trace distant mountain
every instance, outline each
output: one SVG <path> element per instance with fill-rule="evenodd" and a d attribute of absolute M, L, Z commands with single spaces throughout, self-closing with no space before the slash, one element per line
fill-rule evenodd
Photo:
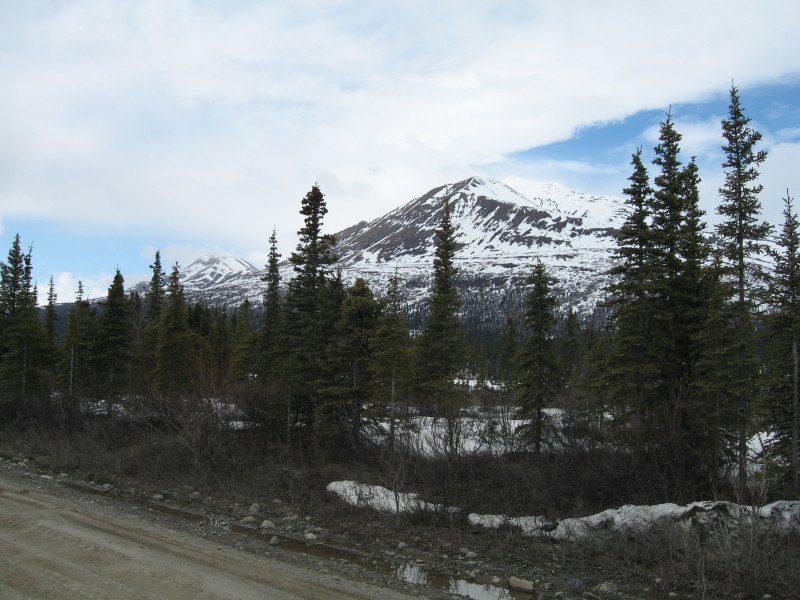
<path fill-rule="evenodd" d="M 554 183 L 543 183 L 517 178 L 498 181 L 474 177 L 457 183 L 439 187 L 369 223 L 363 222 L 339 233 L 337 247 L 343 272 L 348 280 L 360 276 L 381 290 L 395 269 L 406 283 L 409 296 L 416 299 L 427 294 L 435 247 L 435 230 L 439 225 L 444 198 L 450 198 L 452 218 L 458 245 L 454 261 L 460 270 L 459 285 L 473 293 L 483 292 L 498 293 L 523 286 L 536 260 L 540 259 L 555 279 L 555 289 L 564 301 L 583 309 L 593 306 L 602 296 L 613 249 L 615 232 L 624 221 L 625 207 L 623 200 L 612 196 L 596 196 L 575 191 Z"/>
<path fill-rule="evenodd" d="M 449 198 L 457 245 L 455 261 L 460 271 L 456 282 L 465 298 L 490 298 L 500 308 L 510 303 L 509 297 L 521 298 L 527 278 L 536 260 L 540 258 L 555 281 L 554 289 L 564 301 L 580 310 L 590 309 L 602 296 L 615 243 L 614 235 L 625 219 L 624 200 L 613 196 L 598 196 L 571 190 L 556 183 L 544 183 L 513 177 L 501 181 L 473 177 L 463 181 L 438 187 L 371 222 L 361 222 L 338 233 L 336 249 L 344 279 L 348 283 L 362 276 L 377 293 L 383 292 L 391 275 L 396 271 L 404 282 L 407 296 L 411 302 L 427 297 L 435 247 L 435 230 L 439 226 L 444 198 Z M 263 293 L 262 271 L 239 258 L 206 256 L 184 268 L 182 279 L 189 300 L 237 306 L 245 297 L 258 304 Z M 281 264 L 282 279 L 285 283 L 292 275 L 291 265 L 285 262 Z"/>

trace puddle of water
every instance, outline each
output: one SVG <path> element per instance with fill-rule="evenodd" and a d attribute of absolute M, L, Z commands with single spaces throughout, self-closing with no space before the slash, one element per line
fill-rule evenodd
<path fill-rule="evenodd" d="M 359 566 L 385 576 L 394 577 L 402 581 L 445 591 L 478 600 L 535 600 L 535 594 L 513 591 L 498 585 L 478 583 L 449 575 L 414 563 L 405 563 L 398 565 L 381 558 L 368 558 L 356 552 L 344 548 L 312 543 L 284 537 L 278 535 L 280 549 L 287 551 Z M 220 522 L 212 517 L 159 504 L 147 504 L 142 507 L 164 514 L 192 522 L 219 526 Z M 265 532 L 235 523 L 226 523 L 232 532 L 265 542 L 275 535 L 272 531 Z"/>
<path fill-rule="evenodd" d="M 468 597 L 477 600 L 534 600 L 536 596 L 532 593 L 513 591 L 503 587 L 489 583 L 479 583 L 451 576 L 438 572 L 429 570 L 412 563 L 407 563 L 396 568 L 396 576 L 400 579 L 412 583 L 444 590 L 450 593 Z"/>

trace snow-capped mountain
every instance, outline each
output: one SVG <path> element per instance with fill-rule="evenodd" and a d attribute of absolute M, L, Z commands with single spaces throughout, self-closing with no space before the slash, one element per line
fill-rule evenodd
<path fill-rule="evenodd" d="M 449 198 L 457 244 L 455 262 L 460 271 L 456 282 L 465 297 L 492 297 L 498 306 L 507 306 L 509 296 L 523 297 L 525 282 L 538 258 L 555 280 L 554 288 L 564 301 L 580 310 L 590 309 L 602 296 L 614 246 L 614 234 L 624 220 L 625 206 L 622 199 L 614 196 L 597 196 L 572 190 L 556 183 L 542 183 L 514 177 L 502 181 L 473 177 L 463 181 L 438 187 L 371 222 L 361 222 L 338 233 L 336 250 L 345 283 L 349 283 L 362 276 L 378 294 L 383 293 L 391 275 L 396 271 L 405 285 L 407 299 L 414 301 L 427 297 L 435 247 L 435 230 L 439 226 L 444 199 Z M 206 256 L 183 269 L 182 278 L 188 300 L 236 306 L 246 298 L 258 304 L 263 293 L 263 271 L 239 258 Z M 282 281 L 286 282 L 292 275 L 291 266 L 285 261 L 281 266 Z"/>
<path fill-rule="evenodd" d="M 439 187 L 371 222 L 362 222 L 338 234 L 337 250 L 345 279 L 363 277 L 378 289 L 383 289 L 388 278 L 395 270 L 406 283 L 409 296 L 416 297 L 427 294 L 435 247 L 435 229 L 439 226 L 444 198 L 449 198 L 458 247 L 454 261 L 460 270 L 459 285 L 471 293 L 501 293 L 523 287 L 537 259 L 542 261 L 555 281 L 554 288 L 565 301 L 582 309 L 589 308 L 601 297 L 614 245 L 614 233 L 624 220 L 625 206 L 621 198 L 580 193 L 555 183 L 543 183 L 517 178 L 499 181 L 474 177 L 457 183 Z"/>

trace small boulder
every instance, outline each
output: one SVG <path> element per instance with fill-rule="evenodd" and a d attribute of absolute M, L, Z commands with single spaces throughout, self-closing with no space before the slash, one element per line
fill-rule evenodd
<path fill-rule="evenodd" d="M 269 542 L 270 545 L 273 546 L 277 546 L 279 543 L 279 538 L 276 536 L 272 536 L 272 537 Z"/>
<path fill-rule="evenodd" d="M 618 587 L 614 583 L 608 582 L 604 582 L 596 586 L 594 591 L 607 594 L 614 594 L 618 591 Z"/>
<path fill-rule="evenodd" d="M 265 521 L 264 519 L 258 528 L 262 530 L 267 529 L 273 529 L 276 527 L 274 523 L 270 520 L 265 519 Z"/>
<path fill-rule="evenodd" d="M 519 578 L 511 576 L 508 581 L 509 587 L 513 590 L 527 592 L 534 592 L 534 585 L 532 581 Z"/>
<path fill-rule="evenodd" d="M 249 507 L 248 513 L 252 515 L 259 514 L 261 511 L 261 507 L 259 503 L 255 502 Z"/>
<path fill-rule="evenodd" d="M 407 548 L 408 546 L 406 542 L 400 541 L 397 546 L 397 550 L 401 551 Z"/>
<path fill-rule="evenodd" d="M 307 541 L 313 541 L 317 540 L 317 536 L 313 533 L 309 532 L 306 532 L 304 536 Z"/>
<path fill-rule="evenodd" d="M 475 559 L 477 558 L 477 554 L 476 553 L 472 551 L 469 551 L 465 553 L 465 558 L 468 559 Z"/>
<path fill-rule="evenodd" d="M 256 518 L 251 515 L 248 515 L 240 520 L 241 525 L 242 524 L 252 524 L 256 522 Z"/>
<path fill-rule="evenodd" d="M 164 501 L 165 497 L 163 494 L 156 493 L 151 495 L 150 500 L 156 502 L 160 502 Z"/>

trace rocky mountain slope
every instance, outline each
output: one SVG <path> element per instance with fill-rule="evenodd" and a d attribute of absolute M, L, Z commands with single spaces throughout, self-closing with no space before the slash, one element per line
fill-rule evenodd
<path fill-rule="evenodd" d="M 554 288 L 564 302 L 580 310 L 590 310 L 602 297 L 614 245 L 614 232 L 624 221 L 625 207 L 621 197 L 596 196 L 568 189 L 556 183 L 542 183 L 514 177 L 501 181 L 473 177 L 466 180 L 438 187 L 371 222 L 361 222 L 337 234 L 339 262 L 346 283 L 362 276 L 376 292 L 382 293 L 390 276 L 396 271 L 404 283 L 408 301 L 423 300 L 428 292 L 435 247 L 435 231 L 439 224 L 444 199 L 449 198 L 458 246 L 455 261 L 460 271 L 456 282 L 466 298 L 492 298 L 497 307 L 508 306 L 511 297 L 521 298 L 526 280 L 536 260 L 541 260 L 555 280 Z M 263 292 L 262 271 L 242 259 L 227 257 L 204 257 L 185 268 L 181 275 L 189 300 L 236 306 L 246 297 L 258 304 Z M 293 275 L 288 261 L 281 266 L 284 283 Z"/>

